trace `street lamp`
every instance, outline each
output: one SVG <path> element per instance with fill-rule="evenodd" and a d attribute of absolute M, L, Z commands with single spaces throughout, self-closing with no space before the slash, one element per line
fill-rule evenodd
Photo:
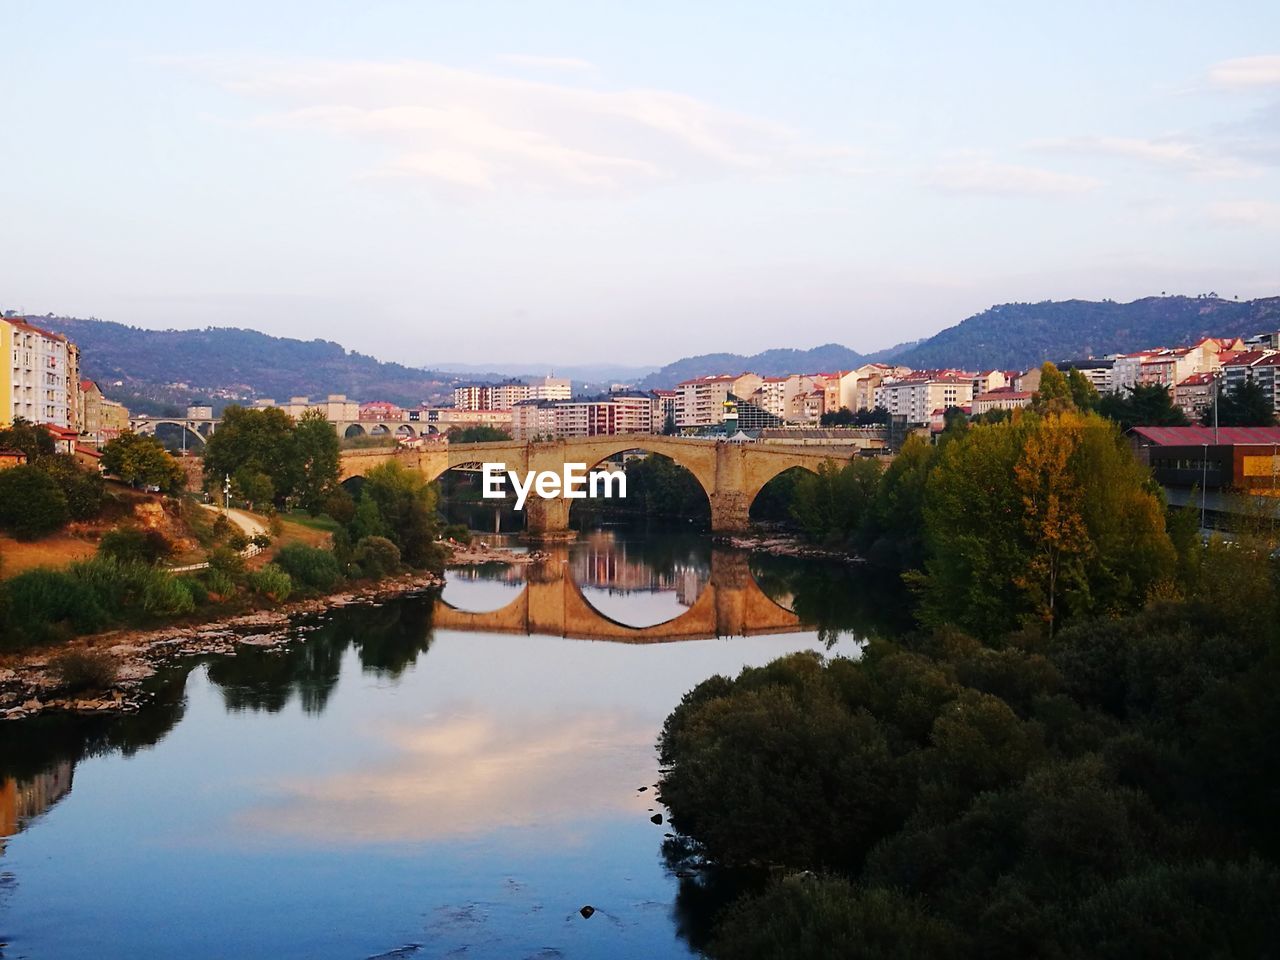
<path fill-rule="evenodd" d="M 224 509 L 229 510 L 229 503 L 231 488 L 231 482 L 229 474 L 225 474 L 224 477 L 224 486 L 223 490 L 224 494 Z"/>

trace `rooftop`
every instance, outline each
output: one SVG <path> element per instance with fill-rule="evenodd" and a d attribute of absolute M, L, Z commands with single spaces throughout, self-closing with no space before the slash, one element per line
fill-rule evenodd
<path fill-rule="evenodd" d="M 1280 427 L 1221 427 L 1216 431 L 1212 426 L 1134 426 L 1129 433 L 1156 446 L 1177 446 L 1249 444 L 1280 444 Z"/>

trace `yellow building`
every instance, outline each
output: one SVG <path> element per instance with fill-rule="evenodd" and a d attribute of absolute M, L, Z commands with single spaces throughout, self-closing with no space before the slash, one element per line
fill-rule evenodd
<path fill-rule="evenodd" d="M 0 426 L 7 426 L 19 417 L 31 422 L 70 428 L 76 418 L 75 409 L 78 381 L 72 382 L 73 364 L 78 368 L 78 351 L 64 336 L 41 329 L 18 317 L 0 317 Z"/>

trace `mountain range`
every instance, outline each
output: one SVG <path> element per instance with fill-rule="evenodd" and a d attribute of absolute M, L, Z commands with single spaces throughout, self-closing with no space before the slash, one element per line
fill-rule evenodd
<path fill-rule="evenodd" d="M 866 354 L 833 342 L 806 350 L 778 348 L 751 355 L 716 353 L 682 358 L 657 369 L 606 363 L 560 367 L 556 372 L 574 378 L 575 388 L 592 391 L 611 382 L 632 382 L 643 389 L 670 388 L 682 380 L 715 373 L 753 371 L 764 376 L 849 369 L 870 361 L 890 361 L 917 368 L 1024 369 L 1047 360 L 1076 359 L 1155 346 L 1188 344 L 1203 336 L 1244 336 L 1280 330 L 1280 296 L 1238 302 L 1211 295 L 1149 297 L 1130 302 L 1073 300 L 998 304 L 928 338 Z M 338 392 L 360 400 L 383 399 L 402 405 L 448 402 L 452 385 L 462 380 L 500 379 L 519 371 L 514 366 L 496 369 L 471 365 L 441 364 L 449 369 L 418 369 L 378 360 L 328 341 L 280 338 L 249 329 L 150 330 L 107 321 L 48 316 L 30 318 L 40 326 L 65 334 L 81 346 L 82 376 L 96 380 L 107 395 L 140 412 L 170 412 L 197 398 L 209 401 L 217 408 L 262 397 L 321 396 Z"/>

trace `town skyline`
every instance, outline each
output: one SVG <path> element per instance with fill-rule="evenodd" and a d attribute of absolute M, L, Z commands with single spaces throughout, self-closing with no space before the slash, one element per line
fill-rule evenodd
<path fill-rule="evenodd" d="M 1049 12 L 954 10 L 939 4 L 903 12 L 812 4 L 799 11 L 752 5 L 599 10 L 587 5 L 386 5 L 354 13 L 339 6 L 226 4 L 214 15 L 185 7 L 16 5 L 4 14 L 14 82 L 0 100 L 0 119 L 36 148 L 3 156 L 9 219 L 24 226 L 0 239 L 0 290 L 7 304 L 32 312 L 105 316 L 150 328 L 244 323 L 277 335 L 338 340 L 376 330 L 379 350 L 409 364 L 515 362 L 549 338 L 568 365 L 614 355 L 657 364 L 674 341 L 685 355 L 716 351 L 732 328 L 737 351 L 749 354 L 791 340 L 849 343 L 866 352 L 921 337 L 997 302 L 1085 297 L 1129 300 L 1164 289 L 1254 298 L 1280 289 L 1272 251 L 1280 238 L 1280 53 L 1253 38 L 1277 35 L 1280 12 L 1256 1 L 1219 8 L 1087 5 Z"/>

